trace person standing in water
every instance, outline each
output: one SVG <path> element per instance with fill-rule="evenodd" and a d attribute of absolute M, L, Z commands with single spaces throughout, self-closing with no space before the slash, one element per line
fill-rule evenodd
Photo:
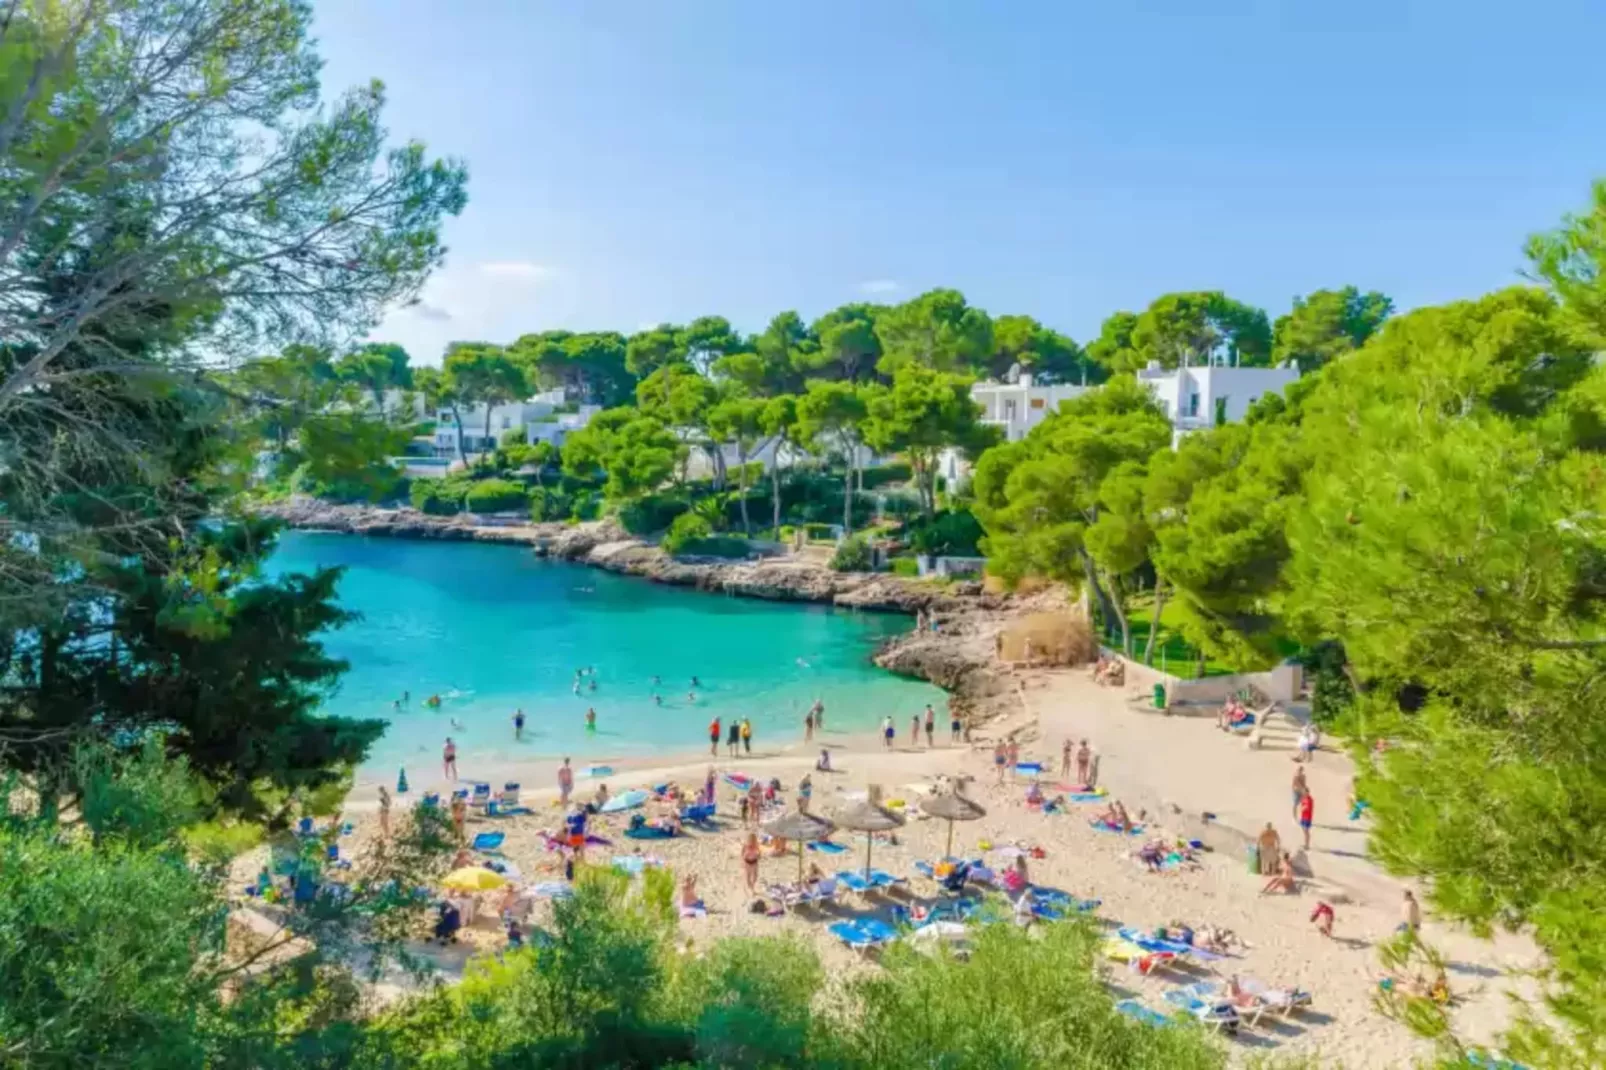
<path fill-rule="evenodd" d="M 739 721 L 733 720 L 728 727 L 727 744 L 728 756 L 733 758 L 737 756 L 738 750 L 740 743 L 740 726 Z"/>
<path fill-rule="evenodd" d="M 515 733 L 515 741 L 521 741 L 526 719 L 522 708 L 518 708 L 513 717 L 513 722 Z"/>
<path fill-rule="evenodd" d="M 585 719 L 586 727 L 588 731 L 595 731 L 597 719 L 597 715 L 594 707 L 588 707 Z"/>
<path fill-rule="evenodd" d="M 822 700 L 816 699 L 812 709 L 814 715 L 815 727 L 820 731 L 824 732 L 824 717 L 825 707 Z"/>
<path fill-rule="evenodd" d="M 815 717 L 812 707 L 805 716 L 805 742 L 811 742 L 813 738 L 815 726 Z"/>
<path fill-rule="evenodd" d="M 557 774 L 557 781 L 560 793 L 560 805 L 566 809 L 573 789 L 574 777 L 569 758 L 565 757 Z"/>
<path fill-rule="evenodd" d="M 741 722 L 741 739 L 745 754 L 751 754 L 751 746 L 752 728 L 750 720 L 744 716 Z"/>
<path fill-rule="evenodd" d="M 710 722 L 708 728 L 711 750 L 711 755 L 717 758 L 719 745 L 721 736 L 721 721 L 720 717 L 716 715 Z"/>
<path fill-rule="evenodd" d="M 895 736 L 895 728 L 893 719 L 890 715 L 886 715 L 883 720 L 882 726 L 885 749 L 890 750 L 893 748 Z"/>
<path fill-rule="evenodd" d="M 918 747 L 920 738 L 920 731 L 921 721 L 920 714 L 917 712 L 911 716 L 911 741 L 914 746 Z"/>
<path fill-rule="evenodd" d="M 456 762 L 457 748 L 452 738 L 447 736 L 443 749 L 443 774 L 448 780 L 455 781 L 457 777 L 457 767 Z"/>

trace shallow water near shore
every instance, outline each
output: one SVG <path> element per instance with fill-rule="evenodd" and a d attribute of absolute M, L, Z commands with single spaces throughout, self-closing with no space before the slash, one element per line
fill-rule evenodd
<path fill-rule="evenodd" d="M 338 565 L 346 570 L 338 588 L 340 604 L 363 618 L 322 638 L 330 653 L 351 663 L 337 691 L 323 706 L 330 714 L 383 718 L 391 724 L 364 767 L 369 775 L 392 776 L 398 766 L 435 766 L 447 735 L 457 742 L 466 776 L 475 757 L 503 761 L 567 754 L 582 762 L 697 752 L 706 746 L 709 720 L 749 717 L 758 748 L 802 739 L 804 713 L 816 699 L 823 700 L 831 733 L 867 730 L 891 713 L 901 737 L 914 713 L 930 701 L 942 712 L 945 697 L 938 687 L 883 672 L 868 661 L 878 641 L 912 627 L 907 617 L 735 598 L 664 586 L 583 566 L 540 559 L 521 546 L 399 540 L 293 531 L 284 533 L 267 569 L 272 574 Z M 594 667 L 597 688 L 574 691 L 576 669 Z M 528 717 L 522 741 L 515 742 L 511 716 L 520 707 Z M 597 710 L 597 730 L 584 727 L 587 707 Z M 442 696 L 439 709 L 424 704 L 431 695 Z M 398 711 L 394 704 L 405 690 L 411 695 Z"/>

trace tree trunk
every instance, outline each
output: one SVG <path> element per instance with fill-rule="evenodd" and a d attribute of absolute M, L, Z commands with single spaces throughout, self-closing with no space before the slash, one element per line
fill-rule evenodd
<path fill-rule="evenodd" d="M 1157 574 L 1154 592 L 1154 602 L 1152 619 L 1144 653 L 1144 663 L 1152 666 L 1154 652 L 1162 614 L 1166 598 L 1166 590 L 1163 578 Z"/>
<path fill-rule="evenodd" d="M 1084 548 L 1077 551 L 1082 561 L 1085 579 L 1091 592 L 1098 602 L 1104 626 L 1108 627 L 1109 622 L 1118 618 L 1113 606 L 1111 599 L 1100 582 L 1090 555 Z"/>
<path fill-rule="evenodd" d="M 851 452 L 847 452 L 845 457 L 846 469 L 844 475 L 844 513 L 843 517 L 844 539 L 852 533 L 851 510 L 853 488 L 852 473 L 853 457 Z"/>
<path fill-rule="evenodd" d="M 480 455 L 483 462 L 488 452 L 492 419 L 492 403 L 487 399 L 486 404 L 487 411 L 485 416 L 484 431 L 481 444 L 481 453 Z"/>
<path fill-rule="evenodd" d="M 779 470 L 779 456 L 778 451 L 772 459 L 771 469 L 773 529 L 774 538 L 780 542 L 781 513 L 782 509 L 781 504 Z"/>
<path fill-rule="evenodd" d="M 1112 578 L 1108 585 L 1111 608 L 1119 625 L 1122 642 L 1121 646 L 1122 652 L 1126 657 L 1131 658 L 1133 651 L 1129 619 L 1125 610 L 1124 601 L 1119 588 L 1119 581 Z"/>
<path fill-rule="evenodd" d="M 737 443 L 739 469 L 738 474 L 739 498 L 740 512 L 743 529 L 744 538 L 751 538 L 751 528 L 748 509 L 747 490 L 746 450 L 743 442 L 739 439 Z"/>
<path fill-rule="evenodd" d="M 460 462 L 466 467 L 466 454 L 464 442 L 462 418 L 458 407 L 455 403 L 449 407 L 453 418 L 456 440 Z"/>

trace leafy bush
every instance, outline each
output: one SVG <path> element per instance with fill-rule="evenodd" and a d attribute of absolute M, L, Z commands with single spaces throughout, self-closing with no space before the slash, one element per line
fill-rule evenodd
<path fill-rule="evenodd" d="M 535 487 L 528 491 L 531 519 L 537 522 L 554 522 L 564 520 L 570 517 L 576 503 L 573 497 L 556 488 Z"/>
<path fill-rule="evenodd" d="M 810 523 L 803 525 L 806 538 L 812 540 L 830 540 L 835 538 L 835 527 L 829 524 L 819 523 Z"/>
<path fill-rule="evenodd" d="M 474 482 L 468 490 L 465 499 L 468 510 L 475 513 L 489 513 L 515 511 L 523 512 L 528 506 L 528 494 L 523 484 L 503 479 L 493 478 Z"/>
<path fill-rule="evenodd" d="M 844 541 L 837 549 L 829 564 L 830 569 L 840 572 L 856 572 L 871 571 L 873 556 L 869 542 L 861 536 L 852 536 Z"/>
<path fill-rule="evenodd" d="M 414 508 L 431 515 L 453 515 L 462 511 L 466 485 L 456 478 L 419 478 L 412 481 L 409 492 L 409 500 Z"/>
<path fill-rule="evenodd" d="M 573 504 L 570 514 L 570 519 L 577 521 L 594 521 L 601 515 L 604 503 L 602 494 L 594 489 L 583 489 L 573 494 Z"/>
<path fill-rule="evenodd" d="M 931 517 L 910 525 L 908 531 L 910 544 L 918 553 L 933 556 L 954 556 L 971 557 L 978 556 L 978 542 L 986 534 L 978 520 L 967 510 L 940 511 Z"/>
<path fill-rule="evenodd" d="M 862 473 L 864 490 L 873 490 L 890 483 L 900 483 L 909 481 L 913 472 L 908 464 L 899 462 L 880 466 L 866 467 Z"/>
<path fill-rule="evenodd" d="M 663 494 L 648 494 L 630 501 L 621 508 L 618 515 L 621 525 L 631 534 L 642 536 L 664 531 L 670 528 L 675 520 L 687 512 L 689 504 L 682 496 Z"/>
<path fill-rule="evenodd" d="M 505 450 L 511 447 L 526 445 L 526 432 L 521 428 L 511 428 L 501 431 L 497 438 L 498 447 Z"/>
<path fill-rule="evenodd" d="M 896 557 L 891 560 L 890 565 L 892 574 L 904 577 L 915 577 L 919 575 L 918 562 L 912 557 Z"/>
<path fill-rule="evenodd" d="M 663 548 L 672 555 L 680 554 L 688 543 L 709 538 L 714 534 L 711 525 L 702 517 L 690 512 L 686 512 L 675 518 L 662 542 Z"/>

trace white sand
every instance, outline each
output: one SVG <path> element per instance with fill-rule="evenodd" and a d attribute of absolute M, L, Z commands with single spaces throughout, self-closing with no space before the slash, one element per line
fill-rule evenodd
<path fill-rule="evenodd" d="M 1101 780 L 1134 812 L 1146 806 L 1162 827 L 1182 830 L 1181 814 L 1212 812 L 1223 826 L 1247 832 L 1273 819 L 1287 844 L 1298 843 L 1289 793 L 1290 751 L 1248 751 L 1243 741 L 1217 732 L 1208 718 L 1168 717 L 1135 709 L 1128 695 L 1093 686 L 1085 671 L 1038 673 L 1026 681 L 1020 713 L 979 732 L 976 747 L 944 747 L 945 723 L 936 749 L 911 748 L 901 722 L 899 748 L 889 754 L 873 739 L 825 735 L 840 773 L 814 775 L 814 812 L 829 815 L 872 782 L 913 806 L 916 796 L 906 787 L 946 773 L 975 776 L 970 794 L 990 810 L 986 819 L 956 828 L 955 854 L 975 855 L 979 841 L 1041 845 L 1047 857 L 1031 864 L 1032 881 L 1103 901 L 1102 919 L 1147 928 L 1174 920 L 1233 929 L 1251 946 L 1217 968 L 1315 991 L 1315 1011 L 1298 1020 L 1241 1031 L 1235 1050 L 1316 1054 L 1354 1068 L 1404 1065 L 1431 1050 L 1370 1006 L 1380 969 L 1373 945 L 1390 935 L 1399 918 L 1401 885 L 1361 857 L 1365 836 L 1343 813 L 1349 775 L 1346 758 L 1324 752 L 1308 774 L 1318 813 L 1308 863 L 1315 877 L 1294 896 L 1261 897 L 1261 880 L 1227 849 L 1206 855 L 1200 869 L 1158 875 L 1145 872 L 1129 855 L 1140 842 L 1089 828 L 1090 806 L 1047 817 L 1024 806 L 1024 782 L 996 787 L 989 748 L 979 737 L 1018 728 L 1027 754 L 1057 770 L 1062 739 L 1089 737 L 1101 758 Z M 622 838 L 626 815 L 603 818 L 596 831 L 614 838 L 614 848 L 593 848 L 592 862 L 641 848 L 680 873 L 695 873 L 710 916 L 681 922 L 685 936 L 697 943 L 730 934 L 794 931 L 811 936 L 832 968 L 870 968 L 835 944 L 825 929 L 836 918 L 807 912 L 776 919 L 749 913 L 739 857 L 743 834 L 736 821 L 735 792 L 721 783 L 722 831 L 653 842 Z M 1486 942 L 1429 919 L 1424 938 L 1450 957 L 1459 1026 L 1471 1040 L 1489 1041 L 1509 1019 L 1504 971 L 1533 967 L 1539 955 L 1529 940 L 1507 936 Z M 508 834 L 503 850 L 529 880 L 552 879 L 560 861 L 541 847 L 537 830 L 559 826 L 553 762 L 462 768 L 464 778 L 521 781 L 534 815 L 509 819 L 471 818 L 470 832 L 499 828 Z M 654 763 L 612 761 L 617 773 L 606 780 L 613 792 L 675 779 L 691 793 L 700 787 L 711 759 L 688 754 Z M 913 861 L 940 857 L 948 827 L 943 821 L 914 819 L 899 833 L 899 845 L 875 844 L 876 866 L 911 877 Z M 780 778 L 789 789 L 813 763 L 818 742 L 714 761 L 717 770 Z M 354 848 L 361 851 L 374 835 L 372 783 L 355 790 L 348 814 L 359 821 Z M 1113 980 L 1159 1008 L 1170 981 L 1118 972 Z M 1336 940 L 1323 938 L 1307 920 L 1318 897 L 1337 902 Z M 837 835 L 854 846 L 847 854 L 806 856 L 831 873 L 863 862 L 863 838 Z M 795 854 L 762 861 L 761 882 L 791 881 L 798 871 Z M 411 770 L 412 798 L 446 786 L 438 770 Z M 482 947 L 499 942 L 489 919 L 473 935 Z M 576 796 L 588 798 L 598 781 L 577 776 Z M 574 755 L 577 769 L 606 756 Z M 871 899 L 870 908 L 884 912 L 893 899 Z M 1224 829 L 1219 837 L 1224 849 L 1234 838 Z"/>

